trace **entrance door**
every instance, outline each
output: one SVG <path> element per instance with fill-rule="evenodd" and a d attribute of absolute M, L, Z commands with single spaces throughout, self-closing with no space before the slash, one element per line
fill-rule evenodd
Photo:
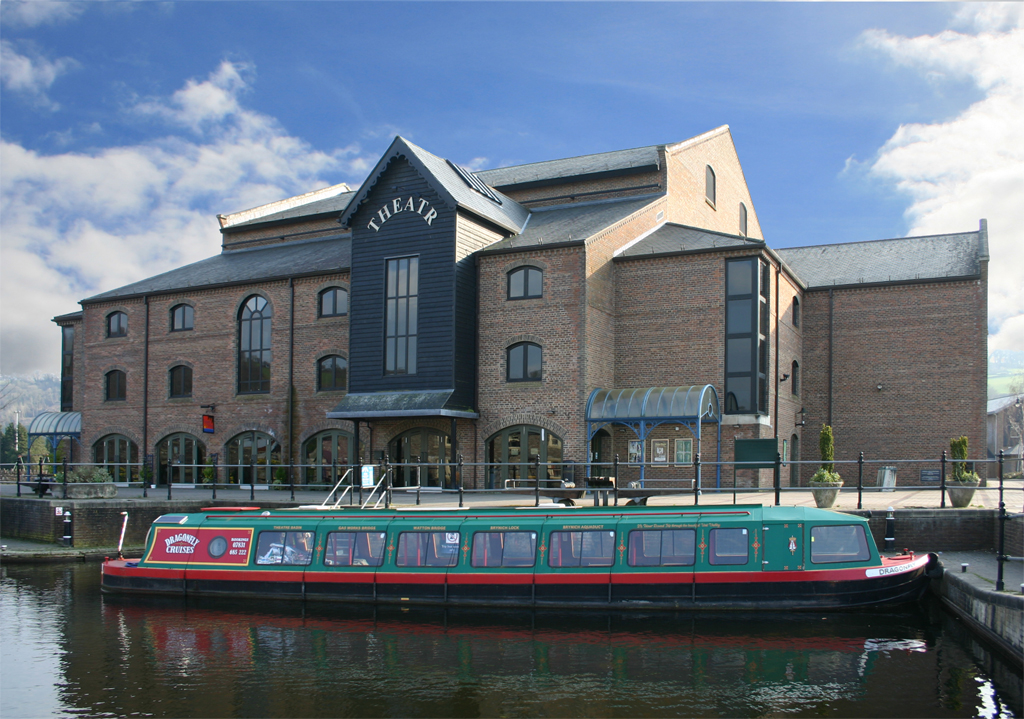
<path fill-rule="evenodd" d="M 393 487 L 413 486 L 417 485 L 417 470 L 419 470 L 420 485 L 424 487 L 438 487 L 451 488 L 451 467 L 449 463 L 451 455 L 451 440 L 448 434 L 429 428 L 417 428 L 399 435 L 389 445 L 389 453 L 394 463 L 404 466 L 395 469 Z"/>
<path fill-rule="evenodd" d="M 804 523 L 788 522 L 770 522 L 763 525 L 763 551 L 762 570 L 767 571 L 789 571 L 802 570 L 805 563 L 804 534 Z"/>
<path fill-rule="evenodd" d="M 194 485 L 199 475 L 200 465 L 204 464 L 203 449 L 201 444 L 193 435 L 181 433 L 169 436 L 158 445 L 158 453 L 157 480 L 158 484 L 164 485 L 168 483 Z"/>

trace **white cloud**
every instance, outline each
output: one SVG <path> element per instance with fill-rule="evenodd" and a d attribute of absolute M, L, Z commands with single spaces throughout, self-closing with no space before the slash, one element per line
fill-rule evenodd
<path fill-rule="evenodd" d="M 78 65 L 72 58 L 62 58 L 52 61 L 37 53 L 22 54 L 17 51 L 12 43 L 0 39 L 0 81 L 7 89 L 27 96 L 37 105 L 50 109 L 57 109 L 58 105 L 47 97 L 46 92 L 59 75 Z"/>
<path fill-rule="evenodd" d="M 976 228 L 980 217 L 988 219 L 991 260 L 989 266 L 989 349 L 1024 349 L 1024 282 L 1020 281 L 1024 260 L 1024 246 L 1019 229 L 1024 226 L 1024 90 L 1024 13 L 1018 4 L 966 5 L 953 20 L 957 26 L 971 26 L 975 32 L 947 30 L 935 35 L 904 37 L 873 29 L 863 35 L 864 44 L 886 54 L 895 62 L 918 70 L 933 80 L 949 78 L 972 81 L 985 95 L 954 118 L 933 124 L 915 123 L 901 126 L 881 149 L 871 168 L 872 175 L 893 182 L 913 199 L 906 213 L 911 225 L 910 235 L 964 231 Z"/>
<path fill-rule="evenodd" d="M 145 113 L 186 126 L 200 134 L 200 138 L 168 135 L 136 145 L 103 149 L 90 153 L 42 154 L 7 141 L 0 143 L 0 246 L 3 258 L 0 268 L 0 367 L 6 375 L 56 370 L 59 359 L 59 337 L 51 317 L 78 309 L 77 300 L 216 254 L 220 247 L 215 214 L 253 207 L 347 179 L 357 179 L 369 161 L 355 145 L 324 153 L 287 134 L 274 118 L 251 111 L 238 102 L 238 96 L 249 87 L 243 67 L 225 62 L 204 81 L 190 81 L 169 99 L 148 101 L 140 107 Z"/>
<path fill-rule="evenodd" d="M 0 18 L 5 23 L 17 26 L 28 27 L 34 27 L 46 24 L 64 22 L 74 19 L 85 10 L 88 5 L 84 2 L 77 2 L 41 0 L 18 1 L 14 0 L 4 0 L 0 5 Z"/>

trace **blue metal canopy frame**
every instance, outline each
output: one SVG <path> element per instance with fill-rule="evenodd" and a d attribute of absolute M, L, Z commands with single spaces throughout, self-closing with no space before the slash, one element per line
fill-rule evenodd
<path fill-rule="evenodd" d="M 647 438 L 655 428 L 663 424 L 678 424 L 686 426 L 697 441 L 697 455 L 701 450 L 701 425 L 706 422 L 717 423 L 716 489 L 721 487 L 721 414 L 718 393 L 711 384 L 701 386 L 595 389 L 588 398 L 585 417 L 588 429 L 588 446 L 598 431 L 607 426 L 617 424 L 629 427 L 641 442 L 641 484 L 644 478 Z M 695 485 L 700 489 L 700 470 L 698 465 Z"/>
<path fill-rule="evenodd" d="M 80 412 L 46 412 L 38 415 L 31 421 L 27 433 L 29 448 L 28 458 L 31 465 L 31 447 L 34 437 L 41 436 L 46 437 L 50 445 L 51 452 L 55 452 L 60 440 L 66 437 L 76 442 L 81 446 L 80 438 L 82 417 Z"/>

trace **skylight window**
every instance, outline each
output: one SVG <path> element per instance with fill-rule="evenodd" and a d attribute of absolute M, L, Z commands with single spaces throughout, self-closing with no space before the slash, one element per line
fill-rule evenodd
<path fill-rule="evenodd" d="M 446 161 L 450 166 L 463 180 L 470 188 L 499 205 L 503 204 L 501 200 L 492 189 L 476 177 L 473 173 L 449 160 Z"/>

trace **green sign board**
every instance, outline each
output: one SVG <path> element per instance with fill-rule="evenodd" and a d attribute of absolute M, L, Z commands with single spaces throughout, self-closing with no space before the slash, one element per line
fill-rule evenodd
<path fill-rule="evenodd" d="M 735 439 L 735 462 L 757 462 L 757 464 L 748 464 L 737 466 L 736 469 L 750 469 L 773 468 L 778 450 L 778 438 L 769 438 L 765 439 Z"/>

